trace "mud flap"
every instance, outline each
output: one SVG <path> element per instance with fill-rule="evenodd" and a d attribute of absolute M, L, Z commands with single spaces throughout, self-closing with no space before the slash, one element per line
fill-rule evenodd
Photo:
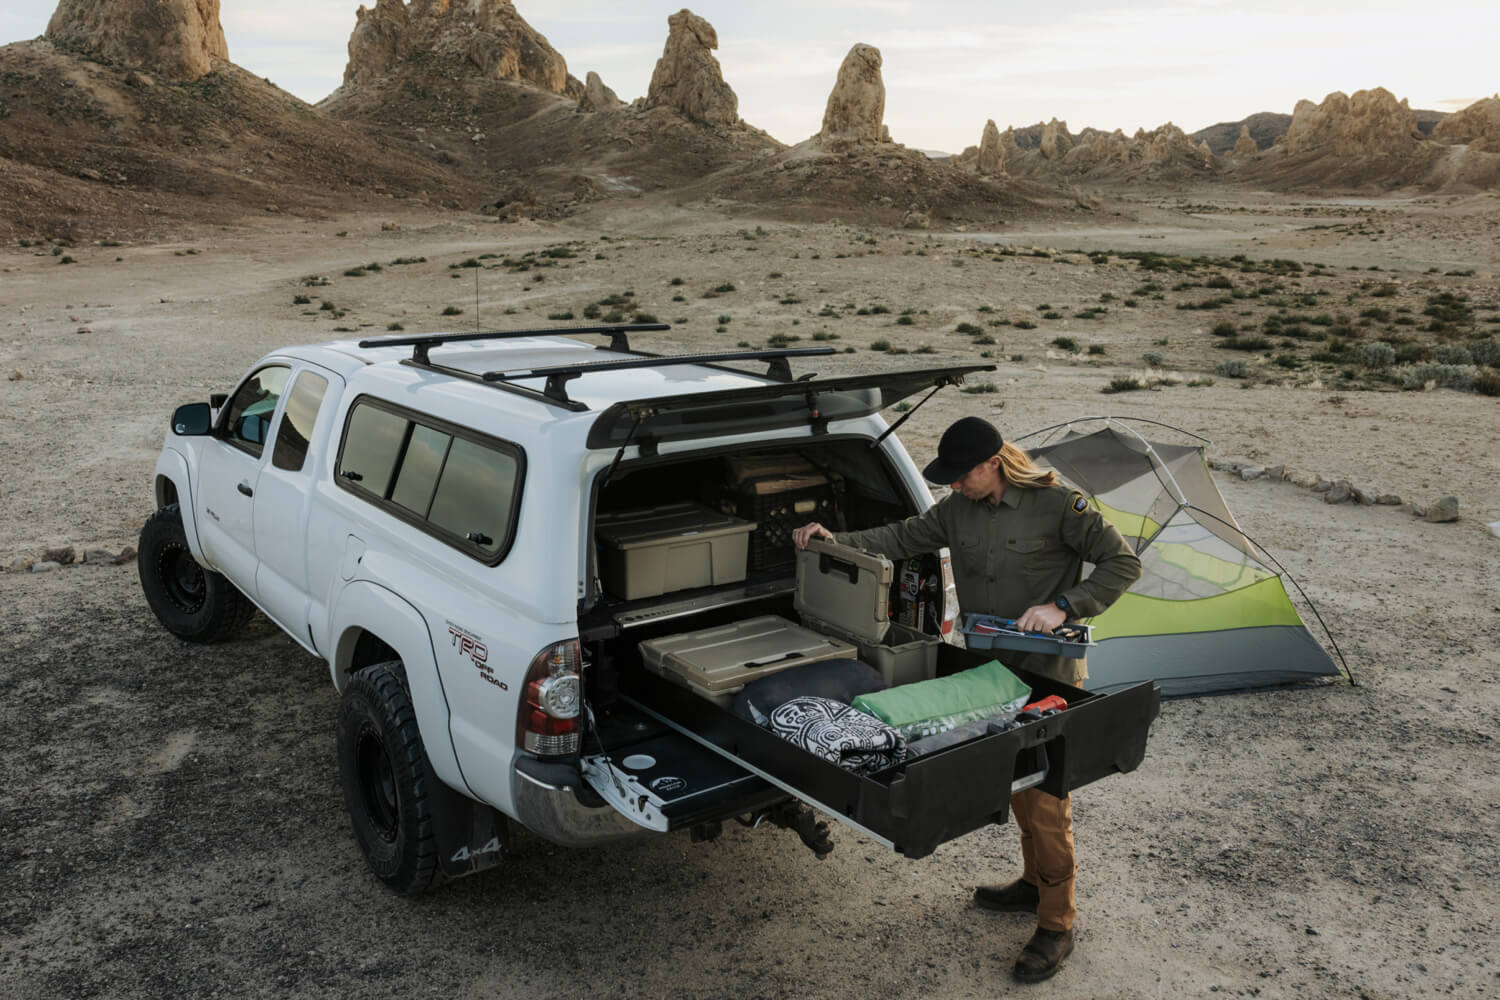
<path fill-rule="evenodd" d="M 446 878 L 454 879 L 474 874 L 497 866 L 510 851 L 507 819 L 492 807 L 461 794 L 441 781 L 433 780 L 434 791 L 429 798 L 441 871 Z"/>

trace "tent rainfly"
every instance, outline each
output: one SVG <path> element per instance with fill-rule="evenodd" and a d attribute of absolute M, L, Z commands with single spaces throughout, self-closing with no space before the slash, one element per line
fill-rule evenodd
<path fill-rule="evenodd" d="M 1284 568 L 1240 529 L 1214 483 L 1203 454 L 1206 440 L 1163 424 L 1135 418 L 1089 417 L 1028 434 L 1016 442 L 1079 488 L 1131 544 L 1143 562 L 1143 576 L 1114 605 L 1091 621 L 1097 647 L 1088 655 L 1089 688 L 1108 692 L 1148 679 L 1158 683 L 1164 695 L 1197 695 L 1268 687 L 1339 675 L 1331 658 L 1309 632 L 1283 586 Z M 1144 423 L 1193 440 L 1185 444 L 1149 440 L 1134 428 Z"/>

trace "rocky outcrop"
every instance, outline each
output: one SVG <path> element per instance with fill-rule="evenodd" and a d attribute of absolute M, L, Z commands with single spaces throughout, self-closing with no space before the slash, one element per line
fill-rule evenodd
<path fill-rule="evenodd" d="M 1235 157 L 1254 156 L 1260 149 L 1251 135 L 1248 124 L 1242 124 L 1239 136 L 1231 151 L 1231 155 Z"/>
<path fill-rule="evenodd" d="M 1471 149 L 1485 152 L 1500 153 L 1500 94 L 1490 98 L 1482 99 L 1443 119 L 1433 128 L 1432 139 L 1448 144 L 1467 144 Z"/>
<path fill-rule="evenodd" d="M 981 141 L 977 151 L 977 169 L 980 174 L 991 175 L 999 175 L 1004 173 L 1004 154 L 999 131 L 993 119 L 987 121 L 982 133 Z"/>
<path fill-rule="evenodd" d="M 588 71 L 583 95 L 579 100 L 579 112 L 596 112 L 612 110 L 624 105 L 613 90 L 606 86 L 596 72 Z"/>
<path fill-rule="evenodd" d="M 1199 144 L 1195 148 L 1202 165 L 1206 168 L 1211 169 L 1217 166 L 1217 160 L 1212 150 L 1205 140 L 1200 140 Z"/>
<path fill-rule="evenodd" d="M 1421 140 L 1414 115 L 1405 99 L 1398 102 L 1388 90 L 1378 88 L 1358 91 L 1351 97 L 1339 92 L 1330 93 L 1320 105 L 1308 100 L 1299 101 L 1294 110 L 1293 118 L 1282 144 L 1286 152 L 1293 154 L 1316 150 L 1330 152 L 1338 156 L 1385 156 L 1410 154 Z"/>
<path fill-rule="evenodd" d="M 569 79 L 565 59 L 518 14 L 510 0 L 414 0 L 407 6 L 399 0 L 377 0 L 374 8 L 359 7 L 355 28 L 348 43 L 349 60 L 344 75 L 344 85 L 357 87 L 382 80 L 401 61 L 419 53 L 434 54 L 451 68 L 457 66 L 483 78 L 523 82 L 560 95 L 569 92 Z"/>
<path fill-rule="evenodd" d="M 647 92 L 646 107 L 671 107 L 693 120 L 713 125 L 734 125 L 738 120 L 738 99 L 723 77 L 721 67 L 712 53 L 718 46 L 716 31 L 706 20 L 685 8 L 668 17 L 669 33 L 662 56 L 657 63 Z"/>
<path fill-rule="evenodd" d="M 60 47 L 84 53 L 123 66 L 138 69 L 172 80 L 195 80 L 207 74 L 229 58 L 227 44 L 219 18 L 220 0 L 60 0 L 47 28 L 46 37 Z"/>
<path fill-rule="evenodd" d="M 1061 160 L 1074 145 L 1073 137 L 1069 134 L 1066 123 L 1053 118 L 1043 127 L 1039 146 L 1042 156 L 1049 160 Z"/>
<path fill-rule="evenodd" d="M 827 141 L 880 143 L 887 136 L 883 124 L 885 90 L 881 73 L 882 57 L 878 49 L 865 44 L 855 44 L 849 51 L 840 67 L 835 85 L 828 98 L 819 139 Z"/>

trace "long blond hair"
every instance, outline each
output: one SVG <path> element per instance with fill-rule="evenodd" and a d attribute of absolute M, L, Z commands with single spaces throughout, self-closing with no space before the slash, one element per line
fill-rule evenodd
<path fill-rule="evenodd" d="M 1000 460 L 1000 471 L 1007 484 L 1023 488 L 1035 488 L 1055 485 L 1059 479 L 1055 470 L 1041 468 L 1033 460 L 1027 452 L 1010 442 L 1004 442 L 997 456 Z"/>

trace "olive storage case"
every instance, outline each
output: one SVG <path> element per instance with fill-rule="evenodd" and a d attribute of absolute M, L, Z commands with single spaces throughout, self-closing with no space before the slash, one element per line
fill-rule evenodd
<path fill-rule="evenodd" d="M 895 572 L 891 561 L 882 556 L 816 538 L 796 556 L 796 609 L 807 627 L 851 641 L 859 648 L 859 659 L 879 669 L 888 687 L 934 678 L 940 639 L 889 620 L 889 601 Z"/>
<path fill-rule="evenodd" d="M 601 574 L 607 592 L 626 601 L 657 596 L 670 592 L 744 581 L 747 572 L 749 536 L 756 524 L 696 504 L 682 503 L 643 509 L 602 513 L 596 518 Z"/>
<path fill-rule="evenodd" d="M 855 658 L 856 649 L 852 644 L 831 638 L 777 616 L 764 615 L 727 625 L 643 641 L 639 646 L 645 668 L 683 686 L 726 709 L 746 684 L 759 678 L 795 666 L 836 658 Z"/>

